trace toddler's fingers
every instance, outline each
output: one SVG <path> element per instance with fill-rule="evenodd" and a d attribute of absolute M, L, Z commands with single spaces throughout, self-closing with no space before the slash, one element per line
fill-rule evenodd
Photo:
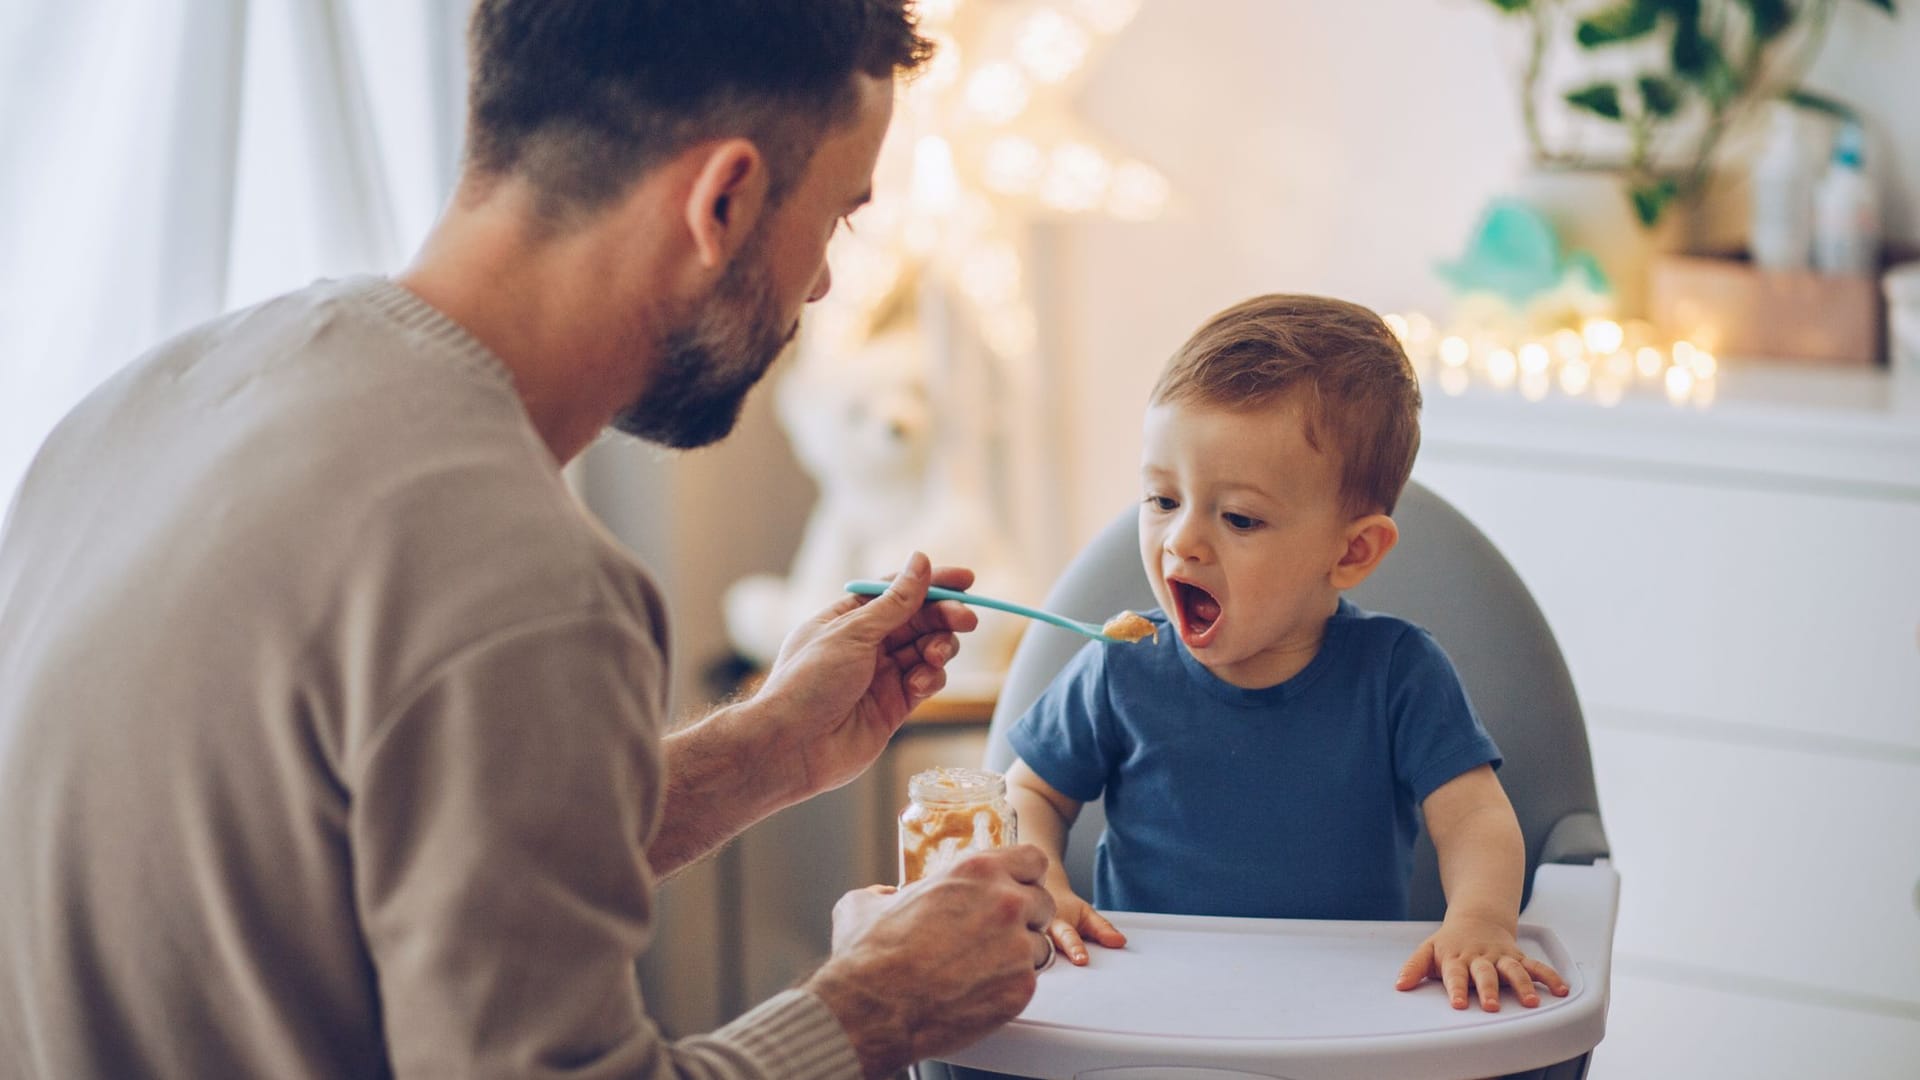
<path fill-rule="evenodd" d="M 1450 1005 L 1457 1010 L 1465 1010 L 1468 1006 L 1468 996 L 1470 977 L 1465 963 L 1457 959 L 1449 959 L 1441 963 L 1441 981 L 1448 995 Z"/>
<path fill-rule="evenodd" d="M 1520 961 L 1516 958 L 1510 956 L 1501 958 L 1496 964 L 1501 974 L 1513 988 L 1522 1005 L 1528 1008 L 1535 1008 L 1540 1002 L 1532 979 Z"/>
<path fill-rule="evenodd" d="M 1048 930 L 1060 953 L 1076 966 L 1084 966 L 1088 961 L 1086 949 L 1079 935 L 1071 925 L 1063 919 L 1055 919 L 1049 925 Z"/>
<path fill-rule="evenodd" d="M 1532 978 L 1544 984 L 1557 996 L 1567 996 L 1570 991 L 1566 982 L 1553 967 L 1542 961 L 1530 958 L 1523 958 L 1522 965 Z"/>
<path fill-rule="evenodd" d="M 1089 906 L 1086 917 L 1082 921 L 1081 931 L 1091 937 L 1102 946 L 1110 948 L 1122 948 L 1126 943 L 1126 937 L 1103 915 Z"/>
<path fill-rule="evenodd" d="M 1478 991 L 1482 1009 L 1487 1012 L 1498 1012 L 1500 1007 L 1499 1000 L 1501 987 L 1500 976 L 1492 960 L 1483 956 L 1472 960 L 1470 967 L 1473 981 Z"/>
<path fill-rule="evenodd" d="M 1418 947 L 1402 968 L 1396 981 L 1396 988 L 1403 991 L 1413 989 L 1426 980 L 1432 968 L 1433 956 L 1433 947 L 1431 942 L 1426 942 Z"/>

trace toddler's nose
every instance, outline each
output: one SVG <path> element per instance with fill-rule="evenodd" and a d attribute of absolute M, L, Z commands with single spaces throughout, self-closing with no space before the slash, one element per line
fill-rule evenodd
<path fill-rule="evenodd" d="M 1163 547 L 1167 553 L 1184 562 L 1203 560 L 1206 553 L 1205 541 L 1198 524 L 1192 515 L 1183 514 L 1168 531 Z"/>

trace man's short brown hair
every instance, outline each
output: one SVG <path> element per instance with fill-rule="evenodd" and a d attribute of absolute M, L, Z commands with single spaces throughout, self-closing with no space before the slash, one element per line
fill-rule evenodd
<path fill-rule="evenodd" d="M 1353 303 L 1308 295 L 1272 294 L 1248 300 L 1214 316 L 1181 347 L 1162 374 L 1151 397 L 1153 404 L 1192 404 L 1239 411 L 1265 407 L 1283 401 L 1300 407 L 1310 446 L 1338 457 L 1342 506 L 1350 513 L 1391 512 L 1409 477 L 1418 448 L 1421 395 L 1416 375 L 1399 341 L 1378 314 Z"/>
<path fill-rule="evenodd" d="M 824 133 L 852 118 L 857 102 L 856 72 L 880 79 L 919 68 L 931 55 L 932 45 L 919 35 L 911 0 L 477 0 L 471 21 L 467 169 L 478 176 L 517 175 L 532 183 L 542 215 L 560 222 L 578 221 L 603 207 L 651 168 L 703 140 L 739 136 L 753 140 L 767 161 L 774 202 L 802 175 Z"/>

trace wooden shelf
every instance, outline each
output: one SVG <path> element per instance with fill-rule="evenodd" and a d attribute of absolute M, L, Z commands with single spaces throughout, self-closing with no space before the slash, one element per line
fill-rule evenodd
<path fill-rule="evenodd" d="M 922 703 L 908 718 L 908 724 L 943 725 L 970 724 L 983 725 L 990 723 L 997 700 L 989 697 L 953 697 L 939 695 Z"/>
<path fill-rule="evenodd" d="M 944 692 L 924 702 L 911 713 L 905 723 L 909 726 L 934 725 L 987 725 L 991 719 L 998 700 L 993 696 Z M 754 671 L 741 678 L 730 692 L 729 697 L 746 698 L 756 693 L 765 677 L 765 671 Z"/>

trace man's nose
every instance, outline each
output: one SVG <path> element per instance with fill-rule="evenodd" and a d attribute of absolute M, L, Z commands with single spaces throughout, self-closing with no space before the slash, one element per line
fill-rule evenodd
<path fill-rule="evenodd" d="M 816 302 L 824 298 L 830 290 L 832 278 L 830 266 L 823 262 L 819 273 L 807 298 L 808 303 Z"/>

